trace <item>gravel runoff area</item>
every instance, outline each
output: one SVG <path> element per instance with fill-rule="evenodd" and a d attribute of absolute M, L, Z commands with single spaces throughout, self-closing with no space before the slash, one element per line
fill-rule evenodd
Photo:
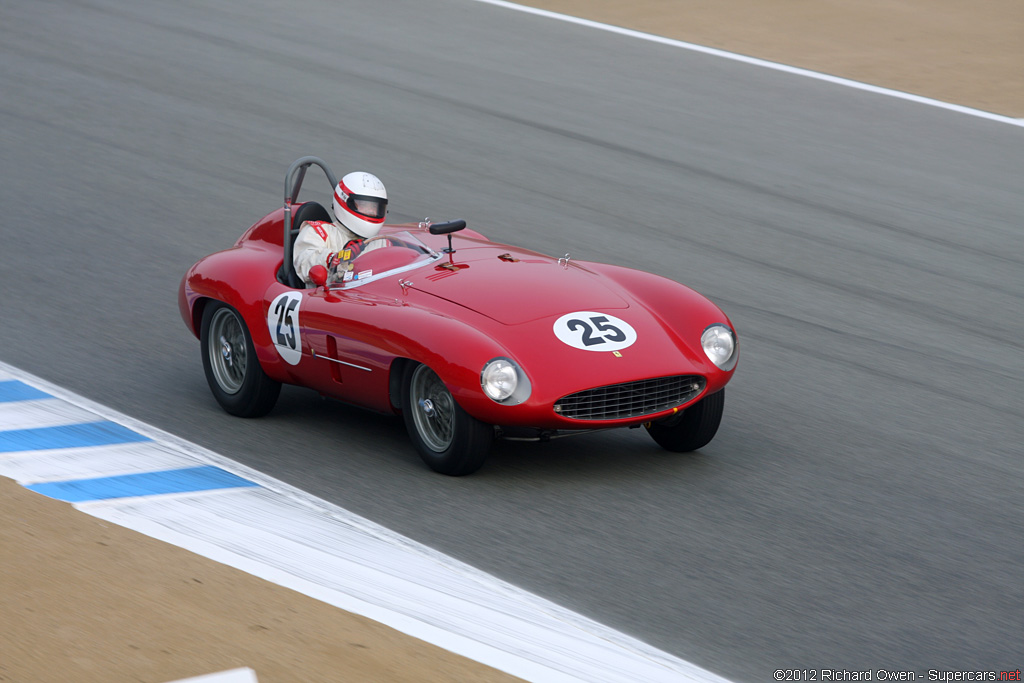
<path fill-rule="evenodd" d="M 166 681 L 239 667 L 252 667 L 262 683 L 299 680 L 432 681 L 506 681 L 511 677 L 315 600 L 82 513 L 0 478 L 0 547 L 4 552 L 0 577 L 0 610 L 6 626 L 0 630 L 0 681 Z M 524 4 L 877 85 L 1012 117 L 1024 117 L 1024 40 L 1024 4 L 1017 0 L 769 0 L 537 0 Z"/>

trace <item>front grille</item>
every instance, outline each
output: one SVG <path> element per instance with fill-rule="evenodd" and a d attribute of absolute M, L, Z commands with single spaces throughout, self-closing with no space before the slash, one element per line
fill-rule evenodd
<path fill-rule="evenodd" d="M 647 416 L 683 404 L 695 397 L 704 389 L 705 379 L 700 376 L 685 375 L 651 379 L 606 386 L 581 391 L 561 398 L 554 406 L 555 412 L 565 417 L 581 420 L 611 420 Z"/>

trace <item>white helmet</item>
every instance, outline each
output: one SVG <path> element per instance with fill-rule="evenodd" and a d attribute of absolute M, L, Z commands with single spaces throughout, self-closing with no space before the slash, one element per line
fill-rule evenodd
<path fill-rule="evenodd" d="M 387 202 L 387 192 L 382 182 L 373 174 L 362 172 L 353 172 L 344 176 L 335 188 L 333 203 L 333 210 L 339 222 L 352 232 L 363 238 L 369 238 L 377 235 L 385 219 Z"/>

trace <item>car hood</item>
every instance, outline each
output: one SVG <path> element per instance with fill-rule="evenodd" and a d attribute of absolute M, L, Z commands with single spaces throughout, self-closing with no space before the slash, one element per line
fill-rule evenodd
<path fill-rule="evenodd" d="M 575 310 L 628 309 L 629 304 L 603 277 L 571 261 L 556 259 L 534 252 L 506 247 L 481 246 L 460 249 L 454 254 L 446 255 L 446 261 L 426 273 L 418 272 L 411 287 L 422 292 L 461 306 L 506 325 L 516 325 Z"/>

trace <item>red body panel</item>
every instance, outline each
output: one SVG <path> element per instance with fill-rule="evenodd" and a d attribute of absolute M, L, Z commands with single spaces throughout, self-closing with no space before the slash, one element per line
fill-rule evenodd
<path fill-rule="evenodd" d="M 700 346 L 701 332 L 712 323 L 732 324 L 719 308 L 690 289 L 665 278 L 617 266 L 554 259 L 535 252 L 489 242 L 477 233 L 465 230 L 453 235 L 454 252 L 431 264 L 350 289 L 291 289 L 275 279 L 282 262 L 283 210 L 277 210 L 246 231 L 233 248 L 203 258 L 183 278 L 179 299 L 182 317 L 196 335 L 204 301 L 215 298 L 236 308 L 246 321 L 264 371 L 278 381 L 306 386 L 333 397 L 379 411 L 395 411 L 389 375 L 397 358 L 428 364 L 444 381 L 460 405 L 471 415 L 489 424 L 555 429 L 591 429 L 637 424 L 672 412 L 624 420 L 594 422 L 569 419 L 554 412 L 552 405 L 565 395 L 596 387 L 673 375 L 696 374 L 706 378 L 706 388 L 694 401 L 725 386 L 734 370 L 722 371 L 709 361 Z M 553 330 L 557 320 L 572 312 L 607 314 L 635 330 L 635 342 L 615 353 L 576 348 L 560 339 Z M 485 396 L 479 382 L 484 364 L 497 357 L 511 357 L 528 376 L 533 392 L 521 405 L 500 405 Z M 295 306 L 302 356 L 287 362 L 274 344 L 274 299 L 283 294 L 301 299 Z M 448 245 L 446 236 L 434 236 L 415 225 L 385 226 L 383 234 L 408 230 L 438 252 Z M 376 255 L 380 262 L 404 258 Z"/>

